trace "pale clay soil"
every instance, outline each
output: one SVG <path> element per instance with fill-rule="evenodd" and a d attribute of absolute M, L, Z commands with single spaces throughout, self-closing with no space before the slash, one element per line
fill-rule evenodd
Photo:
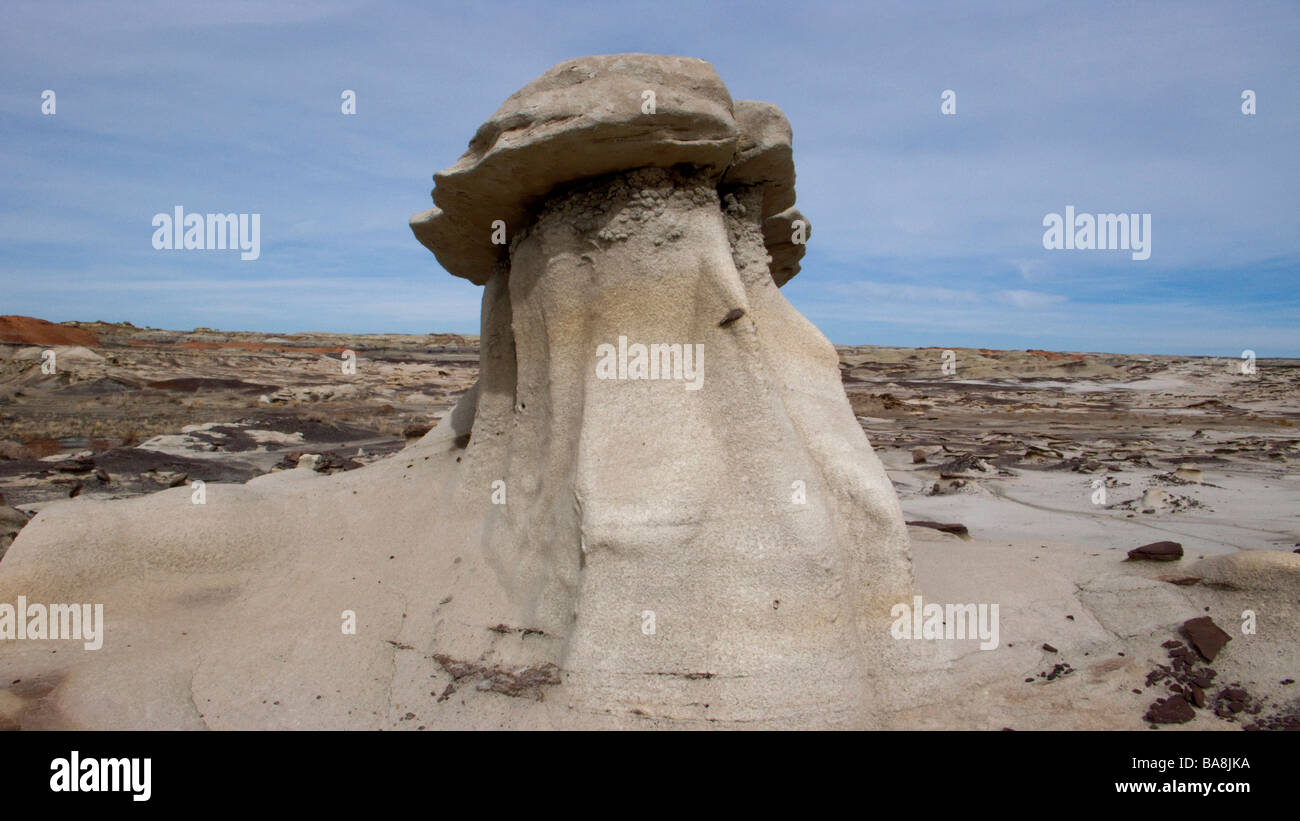
<path fill-rule="evenodd" d="M 968 536 L 909 526 L 916 583 L 926 602 L 999 604 L 999 647 L 981 651 L 978 640 L 925 643 L 932 672 L 882 717 L 881 726 L 901 728 L 1145 728 L 1144 711 L 1166 688 L 1144 684 L 1148 672 L 1169 661 L 1164 647 L 1185 620 L 1207 614 L 1233 638 L 1217 659 L 1215 688 L 1238 682 L 1258 701 L 1259 712 L 1229 720 L 1199 709 L 1187 729 L 1236 729 L 1262 716 L 1296 714 L 1300 659 L 1296 615 L 1300 502 L 1297 361 L 1261 360 L 1255 374 L 1241 374 L 1240 360 L 957 349 L 955 373 L 944 373 L 941 349 L 839 347 L 842 378 L 853 408 L 895 487 L 907 519 L 964 524 Z M 453 335 L 272 335 L 166 331 L 80 322 L 96 338 L 94 346 L 0 344 L 0 490 L 9 505 L 31 515 L 54 503 L 75 505 L 157 492 L 194 481 L 239 482 L 294 466 L 314 467 L 318 475 L 350 470 L 399 453 L 449 410 L 478 374 L 477 337 Z M 1273 551 L 1279 563 L 1260 572 L 1209 569 L 1201 560 L 1240 551 Z M 1185 557 L 1175 562 L 1124 562 L 1128 550 L 1164 539 L 1182 544 Z M 18 717 L 37 695 L 16 685 L 0 690 L 0 713 Z M 57 372 L 41 373 L 44 350 L 56 351 Z M 356 374 L 341 369 L 346 350 L 356 352 Z M 1246 610 L 1255 613 L 1254 633 L 1242 631 Z M 393 727 L 415 728 L 404 708 Z M 660 727 L 652 714 L 640 713 L 643 724 Z M 460 726 L 480 726 L 482 719 L 462 718 Z"/>

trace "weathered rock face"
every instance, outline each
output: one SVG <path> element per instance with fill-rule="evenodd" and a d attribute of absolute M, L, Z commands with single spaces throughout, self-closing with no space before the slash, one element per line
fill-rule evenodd
<path fill-rule="evenodd" d="M 0 600 L 104 601 L 108 626 L 104 650 L 48 653 L 47 641 L 0 645 L 0 672 L 42 684 L 0 698 L 0 720 L 18 726 L 307 727 L 870 726 L 905 687 L 905 662 L 890 635 L 890 607 L 913 595 L 906 531 L 894 491 L 848 406 L 831 344 L 785 300 L 777 285 L 794 274 L 802 247 L 779 229 L 795 220 L 789 126 L 774 105 L 733 103 L 707 63 L 676 58 L 623 55 L 564 62 L 513 96 L 479 132 L 459 164 L 437 176 L 436 209 L 412 218 L 413 229 L 450 272 L 484 283 L 481 378 L 451 416 L 404 453 L 366 468 L 326 477 L 299 469 L 237 486 L 212 486 L 202 507 L 182 488 L 136 501 L 54 506 L 28 525 L 0 568 Z M 495 218 L 507 223 L 508 245 L 491 243 Z M 357 635 L 340 634 L 342 612 L 356 615 Z M 643 90 L 655 91 L 656 114 L 642 112 Z M 781 278 L 773 274 L 774 247 L 785 253 Z"/>
<path fill-rule="evenodd" d="M 721 201 L 708 173 L 643 169 L 592 182 L 551 198 L 512 247 L 510 269 L 488 283 L 484 324 L 485 370 L 465 466 L 474 489 L 506 477 L 511 501 L 489 512 L 490 544 L 508 586 L 520 589 L 511 621 L 565 638 L 554 654 L 527 659 L 531 663 L 555 662 L 567 670 L 569 698 L 598 710 L 619 704 L 655 715 L 738 721 L 794 720 L 814 724 L 864 720 L 869 647 L 883 664 L 889 608 L 911 589 L 906 540 L 894 493 L 843 397 L 834 350 L 784 299 L 769 275 L 760 224 L 763 191 L 758 186 L 736 189 Z M 621 339 L 631 346 L 672 345 L 694 352 L 695 378 L 643 378 L 602 378 L 599 350 L 617 351 Z M 642 632 L 645 613 L 656 622 L 653 635 Z"/>
<path fill-rule="evenodd" d="M 586 57 L 560 63 L 510 97 L 477 132 L 457 164 L 434 175 L 434 209 L 415 215 L 410 222 L 418 239 L 432 250 L 447 271 L 482 285 L 506 262 L 506 247 L 489 241 L 498 219 L 512 235 L 528 224 L 541 201 L 558 187 L 576 181 L 641 167 L 693 166 L 726 185 L 761 185 L 764 189 L 764 219 L 794 206 L 794 178 L 790 126 L 776 105 L 732 99 L 710 64 L 702 60 L 641 54 Z M 800 247 L 798 255 L 782 264 L 783 269 L 803 255 Z"/>

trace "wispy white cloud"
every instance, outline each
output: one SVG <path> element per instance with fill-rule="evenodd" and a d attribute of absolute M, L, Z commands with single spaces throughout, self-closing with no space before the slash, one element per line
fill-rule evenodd
<path fill-rule="evenodd" d="M 978 338 L 1032 338 L 1036 347 L 1189 344 L 1256 333 L 1268 345 L 1296 337 L 1294 283 L 1300 274 L 1300 155 L 1294 150 L 1300 107 L 1292 79 L 1300 74 L 1300 21 L 1292 3 L 1149 2 L 1121 13 L 1077 16 L 1062 26 L 1061 9 L 1026 0 L 1005 0 L 994 10 L 954 4 L 937 13 L 908 1 L 790 5 L 772 0 L 740 5 L 665 0 L 597 14 L 587 2 L 427 3 L 151 0 L 119 4 L 10 0 L 0 32 L 0 285 L 6 310 L 63 318 L 103 311 L 155 325 L 217 325 L 244 317 L 278 331 L 302 321 L 342 329 L 358 321 L 415 326 L 423 320 L 477 326 L 477 290 L 443 272 L 411 236 L 405 220 L 428 204 L 431 172 L 455 162 L 476 128 L 509 94 L 555 62 L 578 55 L 632 50 L 700 56 L 713 62 L 736 99 L 768 99 L 782 106 L 794 127 L 800 206 L 816 227 L 803 273 L 786 291 L 837 340 L 864 338 L 884 328 L 912 341 L 928 329 Z M 263 213 L 263 259 L 256 272 L 227 267 L 218 258 L 149 254 L 149 215 L 179 203 L 194 210 Z M 1088 211 L 1139 211 L 1153 214 L 1153 259 L 1139 264 L 1105 253 L 1043 251 L 1041 218 L 1070 204 Z M 1247 118 L 1237 109 L 1244 86 L 1259 93 L 1259 114 Z M 358 92 L 358 116 L 341 116 L 338 95 L 346 87 Z M 40 90 L 58 90 L 59 114 L 39 115 Z M 957 91 L 957 115 L 939 114 L 940 91 Z"/>
<path fill-rule="evenodd" d="M 1004 290 L 996 293 L 995 298 L 999 301 L 1021 309 L 1040 309 L 1056 305 L 1067 301 L 1066 297 L 1056 294 L 1024 290 Z"/>

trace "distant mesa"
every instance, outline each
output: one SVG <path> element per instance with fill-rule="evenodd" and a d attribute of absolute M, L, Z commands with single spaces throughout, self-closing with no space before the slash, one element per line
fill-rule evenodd
<path fill-rule="evenodd" d="M 62 325 L 31 317 L 15 315 L 2 315 L 0 319 L 0 343 L 48 346 L 76 346 L 93 347 L 99 344 L 98 338 L 91 332 L 81 328 Z"/>

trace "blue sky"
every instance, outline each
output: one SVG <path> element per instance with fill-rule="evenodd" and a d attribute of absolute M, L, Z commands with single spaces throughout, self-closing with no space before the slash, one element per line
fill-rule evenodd
<path fill-rule="evenodd" d="M 72 3 L 4 1 L 0 19 L 0 311 L 60 320 L 126 320 L 156 327 L 270 331 L 477 332 L 480 288 L 446 274 L 409 232 L 408 217 L 430 206 L 431 174 L 455 161 L 480 123 L 512 92 L 560 60 L 583 55 L 637 51 L 702 57 L 713 64 L 735 97 L 780 104 L 794 127 L 799 204 L 814 226 L 802 272 L 783 291 L 835 343 L 1237 355 L 1248 347 L 1261 356 L 1300 356 L 1300 6 L 1295 3 L 750 3 L 696 2 L 545 3 L 189 2 Z M 236 252 L 154 251 L 152 217 L 179 204 L 192 211 L 261 213 L 262 258 L 244 263 Z M 1152 214 L 1152 258 L 1135 262 L 1126 251 L 1045 251 L 1042 219 L 1071 205 L 1080 211 Z M 357 115 L 340 114 L 341 90 L 357 91 Z M 939 113 L 943 90 L 956 91 L 957 114 Z M 44 89 L 57 92 L 57 114 L 40 114 Z M 1244 88 L 1258 95 L 1255 116 L 1240 112 Z"/>

